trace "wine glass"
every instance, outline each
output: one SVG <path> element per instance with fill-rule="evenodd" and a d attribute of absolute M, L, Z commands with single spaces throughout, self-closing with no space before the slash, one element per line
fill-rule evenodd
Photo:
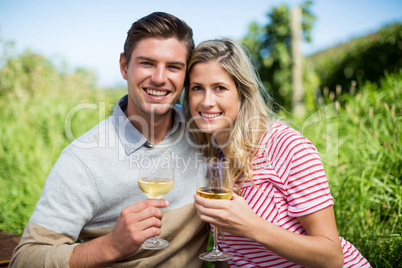
<path fill-rule="evenodd" d="M 232 185 L 231 178 L 227 161 L 210 160 L 202 163 L 199 169 L 199 173 L 197 179 L 198 184 L 197 189 L 197 194 L 205 198 L 212 199 L 231 199 L 232 195 Z M 212 251 L 203 253 L 198 257 L 205 261 L 225 261 L 231 259 L 232 255 L 224 251 L 220 251 L 217 242 L 217 235 L 218 231 L 215 226 L 213 233 L 213 238 L 214 242 Z"/>
<path fill-rule="evenodd" d="M 173 188 L 174 182 L 174 173 L 172 152 L 153 150 L 145 150 L 140 161 L 140 166 L 138 184 L 139 188 L 143 191 L 148 198 L 160 199 Z M 165 248 L 170 245 L 168 241 L 154 237 L 150 237 L 142 244 L 141 248 L 151 250 L 157 250 Z"/>

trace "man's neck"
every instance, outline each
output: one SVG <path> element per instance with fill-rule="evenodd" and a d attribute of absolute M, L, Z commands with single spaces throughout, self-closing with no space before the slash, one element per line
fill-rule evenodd
<path fill-rule="evenodd" d="M 147 139 L 147 140 L 153 144 L 157 144 L 163 141 L 167 133 L 173 126 L 173 113 L 171 110 L 170 112 L 163 116 L 151 119 L 152 120 L 147 120 L 146 119 L 148 128 L 146 131 L 147 135 L 144 135 L 144 131 L 143 134 Z"/>
<path fill-rule="evenodd" d="M 169 111 L 168 113 L 162 116 L 138 115 L 133 111 L 129 111 L 128 109 L 124 112 L 129 119 L 132 124 L 147 140 L 153 144 L 157 144 L 164 140 L 167 133 L 173 126 L 173 110 Z M 138 120 L 138 116 L 140 116 L 141 120 Z"/>

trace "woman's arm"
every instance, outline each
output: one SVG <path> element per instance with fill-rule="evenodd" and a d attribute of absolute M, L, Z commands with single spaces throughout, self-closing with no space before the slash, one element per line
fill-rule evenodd
<path fill-rule="evenodd" d="M 264 220 L 254 213 L 245 200 L 240 196 L 234 194 L 234 200 L 220 200 L 206 199 L 199 196 L 195 196 L 195 206 L 201 219 L 214 225 L 220 229 L 235 235 L 240 235 L 254 240 L 262 245 L 269 250 L 288 260 L 298 264 L 310 267 L 342 267 L 344 258 L 336 226 L 334 214 L 332 206 L 326 208 L 317 212 L 304 216 L 298 218 L 303 227 L 306 231 L 307 235 L 302 235 L 291 232 Z"/>

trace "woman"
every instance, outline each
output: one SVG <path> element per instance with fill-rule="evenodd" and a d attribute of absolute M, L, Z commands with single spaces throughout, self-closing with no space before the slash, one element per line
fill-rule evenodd
<path fill-rule="evenodd" d="M 273 112 L 265 106 L 263 98 L 258 91 L 263 87 L 247 56 L 240 45 L 228 39 L 205 41 L 196 47 L 188 65 L 189 79 L 186 84 L 185 100 L 184 107 L 191 130 L 195 133 L 197 142 L 203 145 L 203 152 L 206 157 L 224 157 L 229 160 L 235 193 L 232 200 L 220 200 L 206 199 L 195 195 L 195 206 L 201 219 L 222 230 L 224 235 L 217 240 L 220 247 L 234 256 L 227 264 L 234 267 L 371 267 L 368 262 L 351 243 L 338 236 L 333 209 L 333 201 L 323 167 L 318 153 L 314 145 L 295 130 L 276 118 Z"/>

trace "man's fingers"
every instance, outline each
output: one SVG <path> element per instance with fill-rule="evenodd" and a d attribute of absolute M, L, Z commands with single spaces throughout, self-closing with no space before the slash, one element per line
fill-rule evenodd
<path fill-rule="evenodd" d="M 160 228 L 162 227 L 162 223 L 161 219 L 157 218 L 149 218 L 141 222 L 144 226 L 144 230 L 151 227 L 155 227 Z"/>
<path fill-rule="evenodd" d="M 163 199 L 146 199 L 131 205 L 126 208 L 127 209 L 132 213 L 136 213 L 148 208 L 152 207 L 161 208 L 169 206 L 169 202 L 167 200 Z"/>
<path fill-rule="evenodd" d="M 138 211 L 134 210 L 130 207 L 125 208 L 121 213 L 122 217 L 127 220 L 125 221 L 132 222 L 140 222 L 147 219 L 152 218 L 158 219 L 161 220 L 163 216 L 163 213 L 159 208 L 151 206 L 152 207 L 145 207 L 142 209 Z"/>

